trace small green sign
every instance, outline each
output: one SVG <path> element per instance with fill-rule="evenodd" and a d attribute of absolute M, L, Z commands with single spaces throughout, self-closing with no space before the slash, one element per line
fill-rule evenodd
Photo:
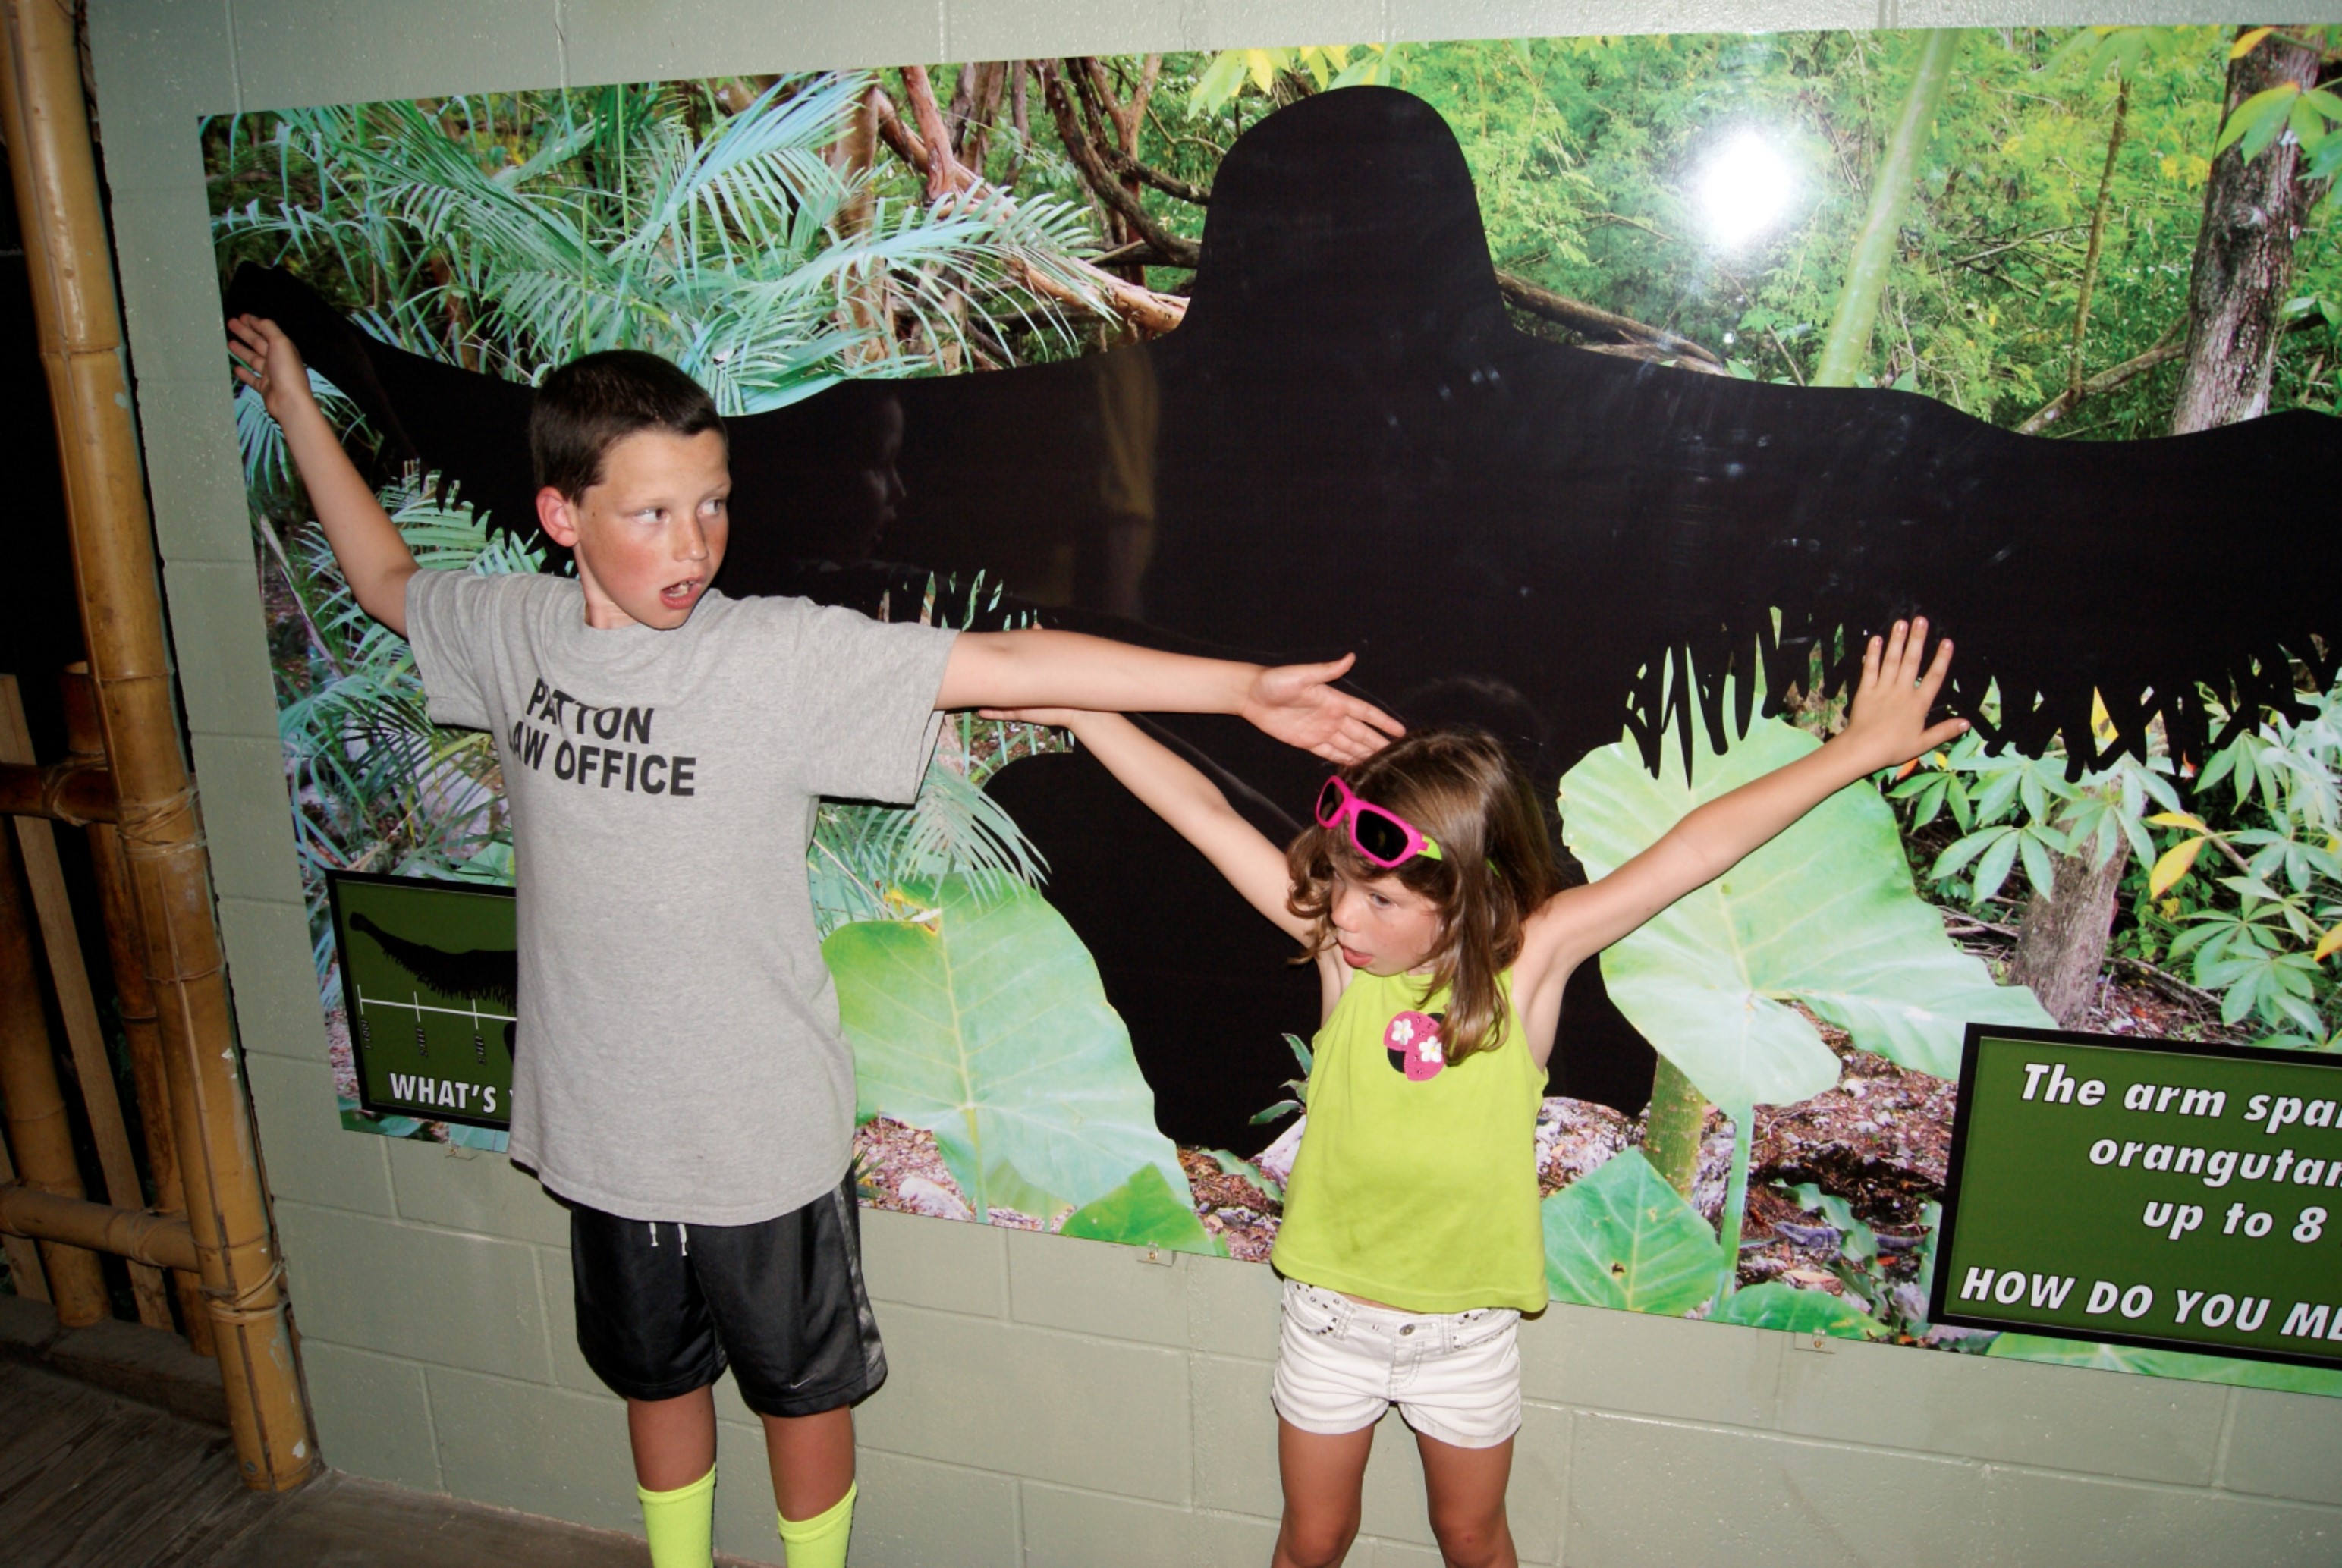
<path fill-rule="evenodd" d="M 1936 1322 L 2319 1365 L 2342 1365 L 2342 1059 L 2304 1053 L 1970 1024 L 1967 1038 L 1930 1316 Z"/>
<path fill-rule="evenodd" d="M 508 1127 L 516 1008 L 517 963 L 514 899 L 511 888 L 433 879 L 359 874 L 328 874 L 328 891 L 362 1106 L 368 1111 L 498 1129 Z"/>

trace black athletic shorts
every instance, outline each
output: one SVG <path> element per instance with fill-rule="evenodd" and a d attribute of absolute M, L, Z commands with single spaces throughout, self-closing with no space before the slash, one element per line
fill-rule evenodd
<path fill-rule="evenodd" d="M 578 1344 L 592 1370 L 618 1394 L 632 1399 L 661 1401 L 711 1385 L 729 1364 L 746 1404 L 762 1415 L 805 1416 L 851 1404 L 878 1389 L 886 1374 L 884 1353 L 862 1276 L 854 1177 L 850 1169 L 841 1186 L 787 1213 L 748 1226 L 715 1226 L 626 1219 L 571 1203 L 571 1245 Z"/>

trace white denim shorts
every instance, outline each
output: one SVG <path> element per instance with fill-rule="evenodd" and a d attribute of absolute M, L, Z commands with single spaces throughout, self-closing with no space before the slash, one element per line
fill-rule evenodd
<path fill-rule="evenodd" d="M 1395 1403 L 1411 1428 L 1445 1443 L 1466 1448 L 1491 1448 L 1513 1435 L 1522 1423 L 1516 1310 L 1491 1306 L 1451 1314 L 1417 1313 L 1366 1304 L 1297 1280 L 1284 1284 L 1282 1331 L 1272 1399 L 1279 1416 L 1302 1431 L 1323 1435 L 1341 1435 L 1370 1426 Z"/>

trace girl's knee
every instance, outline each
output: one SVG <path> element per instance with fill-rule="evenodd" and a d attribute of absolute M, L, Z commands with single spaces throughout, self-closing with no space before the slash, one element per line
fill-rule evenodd
<path fill-rule="evenodd" d="M 1280 1528 L 1281 1555 L 1296 1568 L 1331 1568 L 1341 1562 L 1359 1529 L 1359 1518 L 1355 1513 L 1348 1515 L 1295 1511 L 1288 1507 Z"/>
<path fill-rule="evenodd" d="M 1444 1557 L 1457 1568 L 1482 1568 L 1505 1561 L 1504 1552 L 1509 1541 L 1507 1520 L 1501 1504 L 1493 1513 L 1433 1510 L 1430 1523 Z"/>

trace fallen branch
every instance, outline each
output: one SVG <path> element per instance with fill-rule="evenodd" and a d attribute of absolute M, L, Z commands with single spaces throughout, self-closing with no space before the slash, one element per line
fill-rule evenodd
<path fill-rule="evenodd" d="M 2088 397 L 2114 390 L 2136 377 L 2185 354 L 2187 345 L 2178 339 L 2177 324 L 2147 351 L 2066 389 L 2017 427 L 2019 434 L 2038 434 Z"/>
<path fill-rule="evenodd" d="M 1586 343 L 1576 345 L 1581 351 L 1600 354 L 1671 366 L 1693 373 L 1714 375 L 1730 375 L 1729 371 L 1715 363 L 1685 355 L 1656 343 L 1644 340 L 1608 343 Z"/>
<path fill-rule="evenodd" d="M 1673 356 L 1696 360 L 1721 368 L 1721 360 L 1703 345 L 1665 330 L 1558 294 L 1499 269 L 1496 274 L 1499 288 L 1506 301 L 1528 313 L 1581 333 L 1654 345 L 1666 350 Z"/>
<path fill-rule="evenodd" d="M 2218 995 L 2201 990 L 2145 961 L 2122 954 L 2108 954 L 2108 962 L 2134 974 L 2177 1000 L 2200 1006 L 2217 1014 L 2224 1000 Z M 2022 934 L 2017 927 L 1978 920 L 1939 905 L 1938 912 L 1945 920 L 1947 934 L 1955 937 L 1980 935 L 2014 944 Z"/>

